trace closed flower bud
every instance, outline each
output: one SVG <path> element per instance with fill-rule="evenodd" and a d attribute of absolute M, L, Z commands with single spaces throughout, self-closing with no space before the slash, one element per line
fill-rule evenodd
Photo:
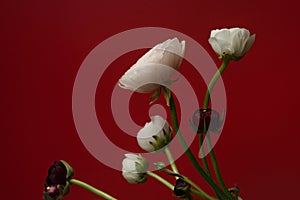
<path fill-rule="evenodd" d="M 48 175 L 46 178 L 46 182 L 44 185 L 45 189 L 44 190 L 44 199 L 47 200 L 59 200 L 61 199 L 68 194 L 70 185 L 67 180 L 74 174 L 73 170 L 69 164 L 64 161 L 55 161 L 53 165 L 48 169 Z"/>
<path fill-rule="evenodd" d="M 148 167 L 148 163 L 146 159 L 140 155 L 130 154 L 125 154 L 125 158 L 122 163 L 122 174 L 125 179 L 130 183 L 134 184 L 135 183 L 142 183 L 146 181 L 147 180 L 147 176 L 146 171 Z"/>
<path fill-rule="evenodd" d="M 160 83 L 168 82 L 168 81 L 174 70 L 165 67 L 163 66 L 167 66 L 173 69 L 178 69 L 181 63 L 184 54 L 185 46 L 185 41 L 180 41 L 176 38 L 172 38 L 174 39 L 169 39 L 164 42 L 159 44 L 154 47 L 143 56 L 122 76 L 119 81 L 119 86 L 125 89 L 127 89 L 141 93 L 149 93 L 154 91 L 160 88 Z M 143 84 L 147 82 L 149 84 Z"/>
<path fill-rule="evenodd" d="M 237 28 L 225 29 L 227 28 L 219 30 L 219 29 L 211 31 L 211 36 L 210 34 L 209 42 L 211 45 L 213 49 L 219 56 L 220 59 L 224 59 L 225 57 L 229 58 L 233 60 L 238 60 L 250 49 L 254 42 L 255 38 L 255 34 L 250 36 L 250 32 L 246 29 L 242 28 Z"/>
<path fill-rule="evenodd" d="M 190 188 L 190 184 L 186 182 L 181 178 L 178 178 L 176 181 L 174 189 L 174 195 L 179 198 L 184 198 L 186 197 L 188 193 Z"/>
<path fill-rule="evenodd" d="M 149 152 L 151 152 L 159 150 L 166 146 L 172 139 L 172 131 L 170 126 L 167 121 L 160 116 L 156 115 L 158 116 L 152 116 L 151 118 L 151 122 L 146 123 L 144 127 L 138 132 L 137 136 L 137 140 L 140 147 L 145 150 Z"/>
<path fill-rule="evenodd" d="M 197 129 L 197 133 L 205 133 L 209 130 L 213 132 L 218 133 L 220 128 L 222 124 L 219 113 L 216 111 L 209 108 L 207 109 L 197 109 L 193 115 L 193 124 Z"/>

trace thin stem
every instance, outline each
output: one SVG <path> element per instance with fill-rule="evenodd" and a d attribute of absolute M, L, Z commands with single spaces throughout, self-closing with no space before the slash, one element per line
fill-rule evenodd
<path fill-rule="evenodd" d="M 208 88 L 206 92 L 205 99 L 204 97 L 203 109 L 207 109 L 209 104 L 210 96 L 211 93 L 215 84 L 225 70 L 228 65 L 230 60 L 225 58 L 222 64 L 218 70 L 214 75 L 212 79 L 209 84 Z M 211 158 L 216 177 L 221 186 L 223 190 L 230 199 L 233 199 L 232 195 L 229 193 L 227 188 L 222 178 L 217 162 L 216 157 L 213 150 L 210 138 L 208 133 L 207 135 L 207 139 L 208 147 L 210 151 L 209 153 Z M 203 143 L 203 137 L 202 139 L 200 135 L 200 142 L 202 141 Z"/>
<path fill-rule="evenodd" d="M 200 133 L 199 138 L 200 147 L 200 151 L 202 159 L 202 162 L 205 170 L 207 174 L 211 177 L 211 174 L 209 169 L 208 164 L 206 157 L 207 156 L 203 156 L 204 154 L 204 148 L 202 147 L 203 143 L 203 139 L 204 139 L 203 133 Z"/>
<path fill-rule="evenodd" d="M 190 192 L 202 198 L 207 199 L 207 198 L 203 196 L 202 192 L 199 191 L 194 189 L 190 189 Z M 210 200 L 219 200 L 213 197 L 211 197 Z"/>
<path fill-rule="evenodd" d="M 160 176 L 150 171 L 147 171 L 146 173 L 153 178 L 160 182 L 173 191 L 174 190 L 174 186 L 166 180 Z"/>
<path fill-rule="evenodd" d="M 117 200 L 117 199 L 102 191 L 97 189 L 94 187 L 90 185 L 79 180 L 74 179 L 70 179 L 69 182 L 72 184 L 77 185 L 101 197 L 108 200 Z"/>
<path fill-rule="evenodd" d="M 216 176 L 217 179 L 225 193 L 228 193 L 226 194 L 232 196 L 229 192 L 226 186 L 226 185 L 223 180 L 219 169 L 216 157 L 214 151 L 212 150 L 212 146 L 210 137 L 210 133 L 207 133 L 207 141 L 208 147 L 211 151 L 210 150 L 210 155 L 212 162 L 213 166 Z"/>
<path fill-rule="evenodd" d="M 212 197 L 206 193 L 198 186 L 196 184 L 186 177 L 183 178 L 185 178 L 184 180 L 192 186 L 199 192 L 199 196 L 208 200 L 217 200 L 216 198 Z"/>
<path fill-rule="evenodd" d="M 172 169 L 174 173 L 179 174 L 179 172 L 175 163 L 174 159 L 170 150 L 167 146 L 164 150 L 167 157 L 170 163 Z"/>
<path fill-rule="evenodd" d="M 146 173 L 153 178 L 160 182 L 171 190 L 174 191 L 174 186 L 169 182 L 160 176 L 150 171 L 147 171 Z M 203 198 L 206 198 L 205 195 L 203 195 L 203 191 L 198 187 L 199 191 L 192 189 L 190 189 L 190 192 L 194 194 Z M 210 197 L 211 198 L 207 198 L 209 200 L 218 200 L 214 198 L 209 196 L 210 195 L 206 195 Z"/>
<path fill-rule="evenodd" d="M 187 177 L 181 174 L 177 174 L 182 178 L 183 178 L 184 181 L 188 183 L 198 191 L 198 196 L 199 196 L 206 199 L 211 200 L 218 200 L 214 198 L 209 195 L 202 190 L 197 184 L 192 181 Z M 166 172 L 170 174 L 174 173 L 170 170 L 169 169 L 165 169 Z"/>
<path fill-rule="evenodd" d="M 210 95 L 212 91 L 215 84 L 225 70 L 228 65 L 230 60 L 228 59 L 224 59 L 223 63 L 222 64 L 218 70 L 214 75 L 210 82 L 207 90 L 205 96 L 203 105 L 203 109 L 207 109 L 208 107 L 209 102 L 210 98 Z"/>
<path fill-rule="evenodd" d="M 201 167 L 197 161 L 195 157 L 189 148 L 184 139 L 179 129 L 178 121 L 177 116 L 176 108 L 174 100 L 172 94 L 170 94 L 170 110 L 172 118 L 173 126 L 174 126 L 174 130 L 177 134 L 179 141 L 186 152 L 185 152 L 193 165 L 197 171 L 205 180 L 213 189 L 217 195 L 218 196 L 225 200 L 228 200 L 228 198 L 224 193 L 216 184 L 206 173 Z"/>

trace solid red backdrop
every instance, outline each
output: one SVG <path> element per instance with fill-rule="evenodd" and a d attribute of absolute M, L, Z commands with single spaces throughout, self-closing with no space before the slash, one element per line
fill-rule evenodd
<path fill-rule="evenodd" d="M 300 165 L 297 158 L 299 153 L 298 108 L 299 96 L 297 78 L 298 68 L 296 64 L 298 56 L 299 15 L 296 1 L 287 1 L 283 2 L 254 0 L 250 1 L 148 1 L 144 0 L 124 1 L 38 1 L 30 0 L 26 1 L 0 1 L 1 25 L 1 108 L 2 112 L 1 123 L 2 136 L 1 153 L 1 198 L 18 199 L 42 199 L 42 190 L 48 167 L 56 160 L 65 159 L 75 168 L 76 178 L 81 179 L 121 199 L 174 199 L 171 191 L 152 180 L 140 185 L 130 185 L 123 178 L 120 172 L 105 166 L 88 153 L 77 135 L 72 116 L 72 89 L 77 72 L 83 60 L 94 47 L 107 38 L 122 31 L 134 28 L 152 26 L 170 28 L 189 35 L 201 44 L 210 54 L 218 65 L 220 63 L 207 41 L 211 29 L 227 27 L 244 27 L 257 35 L 254 46 L 241 61 L 233 63 L 223 76 L 227 93 L 227 116 L 222 135 L 216 146 L 215 150 L 224 179 L 228 185 L 238 184 L 243 198 L 248 200 L 267 199 L 296 199 Z M 142 53 L 138 52 L 127 57 L 124 55 L 113 63 L 111 67 L 118 67 L 118 71 L 107 73 L 107 77 L 100 82 L 96 98 L 98 116 L 103 116 L 100 123 L 105 124 L 109 129 L 110 118 L 107 110 L 101 109 L 100 98 L 107 90 L 100 94 L 103 84 L 114 85 L 118 79 Z M 183 155 L 178 161 L 181 171 L 186 175 L 195 178 L 197 183 L 206 187 L 191 166 L 187 158 Z M 116 127 L 112 127 L 113 132 L 110 137 L 117 144 L 129 150 L 134 149 L 133 139 L 118 140 L 122 135 Z M 70 195 L 65 199 L 99 199 L 94 195 L 73 185 Z M 196 83 L 192 69 L 181 67 L 182 73 L 191 74 L 191 82 Z M 142 125 L 147 118 L 147 114 L 142 118 L 135 119 Z M 192 147 L 193 151 L 198 152 L 197 142 Z M 133 106 L 132 114 L 137 109 Z"/>

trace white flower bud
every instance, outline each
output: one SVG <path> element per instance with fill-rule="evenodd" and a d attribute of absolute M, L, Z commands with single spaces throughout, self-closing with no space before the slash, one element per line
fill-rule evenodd
<path fill-rule="evenodd" d="M 185 45 L 185 41 L 180 41 L 176 38 L 172 38 L 174 39 L 169 39 L 164 42 L 157 45 L 150 50 L 144 55 L 120 78 L 119 82 L 119 86 L 122 88 L 127 89 L 141 93 L 149 93 L 156 90 L 160 88 L 159 83 L 167 82 L 174 71 L 173 69 L 177 70 L 181 63 L 184 55 Z M 166 67 L 165 66 L 171 67 L 171 69 Z M 147 84 L 143 84 L 146 82 Z"/>
<path fill-rule="evenodd" d="M 167 145 L 172 139 L 172 131 L 170 126 L 167 121 L 160 116 L 152 116 L 151 118 L 151 122 L 146 123 L 144 127 L 138 132 L 137 136 L 137 140 L 140 147 L 145 150 L 149 152 L 157 151 Z"/>
<path fill-rule="evenodd" d="M 125 179 L 130 183 L 134 184 L 135 183 L 142 183 L 146 181 L 147 180 L 146 171 L 148 167 L 148 163 L 146 159 L 140 155 L 130 154 L 125 154 L 125 158 L 122 163 L 122 174 Z"/>
<path fill-rule="evenodd" d="M 246 29 L 242 28 L 237 28 L 225 29 L 227 28 L 219 30 L 219 29 L 211 31 L 211 36 L 210 34 L 209 42 L 211 45 L 214 51 L 218 54 L 220 59 L 222 59 L 226 56 L 228 56 L 232 59 L 235 60 L 239 60 L 250 48 L 253 44 L 255 39 L 255 34 L 254 34 L 250 36 L 250 32 Z"/>

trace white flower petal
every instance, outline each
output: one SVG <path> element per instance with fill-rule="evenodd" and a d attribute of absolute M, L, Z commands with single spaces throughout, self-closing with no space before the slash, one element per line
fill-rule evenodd
<path fill-rule="evenodd" d="M 216 38 L 212 37 L 210 38 L 208 39 L 210 40 L 208 40 L 212 47 L 215 52 L 219 55 L 223 54 L 222 53 L 221 48 Z"/>
<path fill-rule="evenodd" d="M 230 28 L 232 29 L 227 29 L 215 30 L 211 31 L 211 37 L 209 38 L 209 42 L 214 50 L 220 57 L 222 59 L 228 55 L 233 57 L 228 57 L 237 60 L 243 56 L 249 49 L 253 43 L 254 39 L 253 37 L 249 38 L 250 34 L 250 33 L 247 29 L 241 28 Z"/>
<path fill-rule="evenodd" d="M 138 132 L 137 136 L 137 140 L 140 147 L 145 150 L 149 152 L 152 152 L 160 149 L 167 145 L 171 140 L 172 139 L 172 135 L 169 124 L 166 121 L 166 120 L 159 116 L 154 116 L 152 117 L 151 118 L 151 122 L 146 123 L 144 127 Z"/>
<path fill-rule="evenodd" d="M 167 66 L 172 69 L 178 69 L 182 61 L 185 48 L 185 41 L 180 42 L 177 38 L 166 40 L 166 41 L 157 45 L 140 58 L 119 80 L 119 86 L 122 88 L 132 90 L 141 93 L 148 93 L 158 89 L 160 86 L 159 84 L 166 82 L 174 72 L 169 72 L 172 70 L 166 70 L 164 66 Z M 146 81 L 153 84 L 148 84 L 143 86 L 140 84 Z"/>
<path fill-rule="evenodd" d="M 217 31 L 214 36 L 215 38 L 224 40 L 229 41 L 230 39 L 230 30 L 228 29 L 220 29 L 222 30 Z"/>
<path fill-rule="evenodd" d="M 253 44 L 255 40 L 256 35 L 254 33 L 253 36 L 252 34 L 245 45 L 244 50 L 243 48 L 243 53 L 241 54 L 244 54 L 250 49 Z"/>

